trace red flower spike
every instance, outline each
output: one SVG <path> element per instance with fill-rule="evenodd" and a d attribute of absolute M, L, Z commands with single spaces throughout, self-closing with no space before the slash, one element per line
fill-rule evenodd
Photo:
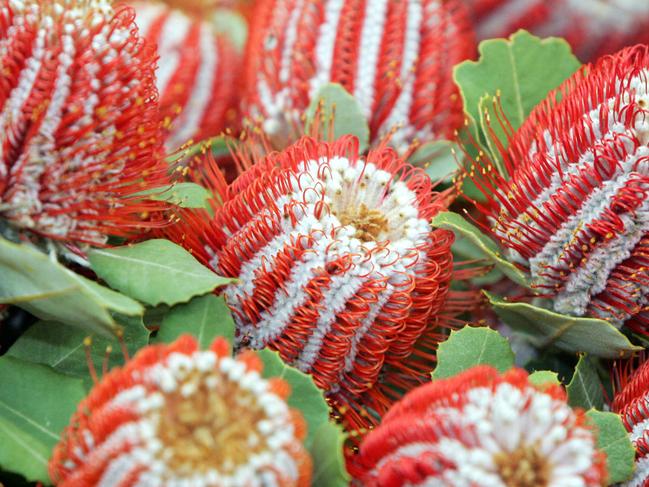
<path fill-rule="evenodd" d="M 588 61 L 596 59 L 602 55 L 612 53 L 627 46 L 639 43 L 649 43 L 649 2 L 633 0 L 599 0 L 595 3 L 590 0 L 467 0 L 468 9 L 472 15 L 478 39 L 482 40 L 500 37 L 506 37 L 522 28 L 542 37 L 555 36 L 565 38 L 581 60 Z"/>
<path fill-rule="evenodd" d="M 473 40 L 464 9 L 460 2 L 453 0 L 410 0 L 402 2 L 383 0 L 328 0 L 319 2 L 264 0 L 259 2 L 254 13 L 245 67 L 244 113 L 254 120 L 261 119 L 263 128 L 271 137 L 290 138 L 302 125 L 301 117 L 319 88 L 329 82 L 339 83 L 356 98 L 369 122 L 373 141 L 378 141 L 392 129 L 401 125 L 392 138 L 394 147 L 405 148 L 415 139 L 426 141 L 436 138 L 450 138 L 462 122 L 462 103 L 451 75 L 452 67 L 473 54 Z"/>
<path fill-rule="evenodd" d="M 623 324 L 642 332 L 647 324 L 646 304 L 649 287 L 649 141 L 649 83 L 649 47 L 637 46 L 606 57 L 576 73 L 534 110 L 527 121 L 512 138 L 508 151 L 501 154 L 510 177 L 496 172 L 492 163 L 484 159 L 471 171 L 490 202 L 483 210 L 493 221 L 493 233 L 510 251 L 510 257 L 528 269 L 537 292 L 554 300 L 554 309 L 559 312 L 579 316 L 586 315 L 608 320 L 619 328 Z"/>
<path fill-rule="evenodd" d="M 197 258 L 220 274 L 240 279 L 223 291 L 236 321 L 238 346 L 269 347 L 278 351 L 285 362 L 311 374 L 349 430 L 357 434 L 372 426 L 402 392 L 427 380 L 434 365 L 434 348 L 443 338 L 443 327 L 457 324 L 453 317 L 475 305 L 475 295 L 448 290 L 453 273 L 452 232 L 430 228 L 430 219 L 448 205 L 450 193 L 433 193 L 430 180 L 423 172 L 404 163 L 385 143 L 363 158 L 359 155 L 357 139 L 348 135 L 331 144 L 305 137 L 281 153 L 272 153 L 254 164 L 227 188 L 212 170 L 213 162 L 201 165 L 202 182 L 217 194 L 212 217 L 206 212 L 185 211 L 181 223 L 166 230 L 168 236 L 192 251 Z"/>
<path fill-rule="evenodd" d="M 391 409 L 377 428 L 368 434 L 361 444 L 355 482 L 368 487 L 394 487 L 409 485 L 463 485 L 498 486 L 577 485 L 597 487 L 606 484 L 606 455 L 596 449 L 596 439 L 581 410 L 573 410 L 567 405 L 565 392 L 558 386 L 550 386 L 542 390 L 529 383 L 527 373 L 521 369 L 513 369 L 501 375 L 491 366 L 478 366 L 451 378 L 439 380 L 421 386 L 409 393 Z"/>
<path fill-rule="evenodd" d="M 139 227 L 155 225 L 150 213 L 166 207 L 163 203 L 145 200 L 136 195 L 143 190 L 166 184 L 166 166 L 161 159 L 160 136 L 154 75 L 155 61 L 153 52 L 138 35 L 133 20 L 133 10 L 123 8 L 114 13 L 108 1 L 60 0 L 45 2 L 0 0 L 0 63 L 4 69 L 0 88 L 0 216 L 17 229 L 67 243 L 104 245 L 109 235 L 126 236 Z"/>
<path fill-rule="evenodd" d="M 287 384 L 280 379 L 266 380 L 260 377 L 261 361 L 250 352 L 235 359 L 230 358 L 225 339 L 217 338 L 208 351 L 200 351 L 194 338 L 185 335 L 170 345 L 152 345 L 142 350 L 122 368 L 112 369 L 80 404 L 50 462 L 50 476 L 57 486 L 88 487 L 98 485 L 124 486 L 147 485 L 190 485 L 194 487 L 264 485 L 308 487 L 311 479 L 311 461 L 302 443 L 305 431 L 302 416 L 286 404 Z"/>
<path fill-rule="evenodd" d="M 136 10 L 136 22 L 142 35 L 152 44 L 157 45 L 159 57 L 157 75 L 157 86 L 160 93 L 161 115 L 168 130 L 165 144 L 168 150 L 176 150 L 189 140 L 196 141 L 220 134 L 226 127 L 236 101 L 235 81 L 239 75 L 240 55 L 226 36 L 217 34 L 208 22 L 198 17 L 191 17 L 179 10 L 174 10 L 161 3 L 133 3 Z"/>
<path fill-rule="evenodd" d="M 636 451 L 635 472 L 633 478 L 622 485 L 626 487 L 643 487 L 649 485 L 649 411 L 647 407 L 649 400 L 649 363 L 646 359 L 646 355 L 642 355 L 639 365 L 629 361 L 623 366 L 623 370 L 616 370 L 613 375 L 617 377 L 616 392 L 611 406 L 612 410 L 620 415 Z"/>

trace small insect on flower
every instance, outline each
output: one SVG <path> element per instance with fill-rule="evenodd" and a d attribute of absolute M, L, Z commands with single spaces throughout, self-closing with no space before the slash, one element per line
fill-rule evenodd
<path fill-rule="evenodd" d="M 449 138 L 462 122 L 462 103 L 452 78 L 452 67 L 473 54 L 473 38 L 463 5 L 456 0 L 411 0 L 400 2 L 384 0 L 329 0 L 318 2 L 299 0 L 264 0 L 259 2 L 254 15 L 245 63 L 245 92 L 243 100 L 244 113 L 254 120 L 261 120 L 263 128 L 270 136 L 292 141 L 302 125 L 301 118 L 313 97 L 321 87 L 330 82 L 338 83 L 354 95 L 370 125 L 372 140 L 378 141 L 393 128 L 400 126 L 392 138 L 394 147 L 405 148 L 415 139 L 426 141 L 437 138 Z"/>
<path fill-rule="evenodd" d="M 226 36 L 217 34 L 208 22 L 197 16 L 189 16 L 182 11 L 173 9 L 162 3 L 152 2 L 135 2 L 136 22 L 142 36 L 158 48 L 157 88 L 160 94 L 160 109 L 167 131 L 165 144 L 168 150 L 176 150 L 189 140 L 198 141 L 208 137 L 218 135 L 226 128 L 228 116 L 232 116 L 236 97 L 235 83 L 240 71 L 240 55 Z"/>
<path fill-rule="evenodd" d="M 3 68 L 0 83 L 0 217 L 16 229 L 65 243 L 103 245 L 109 235 L 126 236 L 139 228 L 156 224 L 153 214 L 167 205 L 137 196 L 140 191 L 167 184 L 166 167 L 160 158 L 161 144 L 154 79 L 155 60 L 154 53 L 137 34 L 131 9 L 123 8 L 114 13 L 108 0 L 60 0 L 44 2 L 0 0 L 0 64 Z"/>
<path fill-rule="evenodd" d="M 327 392 L 330 401 L 348 429 L 356 432 L 374 424 L 399 392 L 425 381 L 434 365 L 434 347 L 443 338 L 442 327 L 456 324 L 452 317 L 476 304 L 473 294 L 448 290 L 453 272 L 452 232 L 431 228 L 429 221 L 450 202 L 450 193 L 433 193 L 430 178 L 421 170 L 407 165 L 385 144 L 361 157 L 356 137 L 346 136 L 331 144 L 306 137 L 280 153 L 272 153 L 253 165 L 228 187 L 219 186 L 215 177 L 202 182 L 216 191 L 213 213 L 185 211 L 180 224 L 165 230 L 170 238 L 191 250 L 194 255 L 221 275 L 239 278 L 237 282 L 226 287 L 224 293 L 237 325 L 237 345 L 277 350 L 284 361 L 313 376 L 316 384 Z M 208 161 L 200 170 L 214 166 Z"/>
<path fill-rule="evenodd" d="M 467 0 L 468 9 L 472 15 L 478 40 L 481 40 L 508 36 L 519 29 L 525 29 L 541 37 L 556 36 L 565 38 L 581 60 L 588 61 L 596 59 L 600 56 L 611 53 L 630 45 L 649 42 L 649 2 L 633 0 L 563 0 Z"/>
<path fill-rule="evenodd" d="M 357 483 L 366 487 L 420 485 L 503 487 L 579 486 L 594 487 L 606 485 L 606 455 L 596 449 L 595 433 L 587 424 L 583 411 L 570 409 L 565 393 L 559 385 L 550 385 L 541 389 L 529 383 L 527 373 L 521 369 L 513 369 L 501 375 L 491 366 L 478 366 L 451 378 L 438 380 L 415 389 L 392 407 L 379 426 L 363 440 L 358 457 L 359 470 L 356 476 Z"/>
<path fill-rule="evenodd" d="M 493 234 L 510 250 L 510 257 L 529 270 L 534 288 L 538 293 L 551 298 L 556 312 L 579 316 L 586 315 L 608 320 L 618 328 L 624 324 L 639 331 L 645 330 L 649 320 L 646 311 L 649 289 L 649 54 L 648 46 L 636 46 L 605 57 L 575 74 L 533 111 L 529 118 L 511 139 L 508 151 L 501 154 L 506 169 L 499 175 L 492 162 L 485 159 L 476 163 L 484 166 L 474 171 L 476 181 L 491 202 L 481 209 L 491 217 Z"/>
<path fill-rule="evenodd" d="M 245 352 L 235 359 L 231 358 L 227 341 L 218 337 L 208 350 L 200 351 L 194 338 L 185 335 L 171 345 L 155 345 L 146 347 L 124 366 L 110 371 L 80 404 L 50 462 L 50 475 L 56 486 L 85 487 L 99 485 L 116 486 L 166 486 L 189 485 L 193 487 L 222 486 L 257 486 L 268 485 L 306 487 L 310 485 L 311 461 L 303 445 L 306 424 L 299 413 L 285 404 L 291 387 L 279 378 L 263 379 L 260 375 L 263 363 L 253 352 Z"/>
<path fill-rule="evenodd" d="M 630 361 L 621 374 L 617 374 L 617 391 L 614 397 L 611 409 L 620 415 L 636 451 L 635 472 L 631 480 L 623 484 L 623 487 L 644 487 L 649 484 L 649 411 L 647 407 L 649 403 L 649 362 L 644 355 L 639 365 L 635 368 Z"/>

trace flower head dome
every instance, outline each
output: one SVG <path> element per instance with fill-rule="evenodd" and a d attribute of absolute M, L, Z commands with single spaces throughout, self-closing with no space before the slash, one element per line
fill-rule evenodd
<path fill-rule="evenodd" d="M 527 372 L 515 368 L 500 376 L 493 367 L 478 366 L 449 379 L 441 379 L 417 388 L 392 407 L 379 426 L 363 440 L 358 457 L 359 470 L 356 478 L 361 486 L 438 485 L 500 487 L 531 487 L 551 485 L 578 485 L 596 487 L 606 484 L 606 454 L 597 450 L 594 432 L 586 423 L 583 411 L 571 409 L 566 402 L 565 391 L 556 384 L 541 390 L 528 382 Z"/>
<path fill-rule="evenodd" d="M 405 164 L 391 148 L 382 146 L 361 158 L 356 137 L 348 136 L 330 144 L 306 137 L 280 153 L 272 153 L 259 161 L 226 188 L 209 175 L 217 194 L 213 215 L 186 211 L 181 224 L 165 230 L 171 238 L 190 249 L 194 255 L 222 275 L 239 278 L 223 291 L 236 321 L 238 345 L 276 349 L 284 361 L 311 375 L 351 430 L 372 425 L 399 392 L 426 380 L 434 364 L 434 349 L 442 335 L 439 327 L 448 326 L 457 312 L 467 309 L 471 296 L 448 290 L 454 270 L 451 249 L 453 233 L 429 226 L 431 218 L 448 205 L 450 195 L 433 193 L 430 179 L 423 171 Z"/>
<path fill-rule="evenodd" d="M 508 152 L 502 153 L 509 175 L 498 175 L 492 169 L 475 171 L 486 175 L 479 183 L 492 202 L 483 209 L 492 219 L 494 235 L 511 251 L 511 257 L 528 269 L 537 292 L 553 299 L 555 311 L 567 314 L 592 316 L 608 320 L 617 326 L 624 324 L 641 330 L 647 323 L 646 310 L 649 286 L 649 148 L 649 47 L 637 46 L 604 58 L 576 73 L 537 107 L 511 140 Z"/>
<path fill-rule="evenodd" d="M 158 486 L 189 485 L 193 487 L 263 485 L 307 487 L 310 483 L 311 461 L 302 444 L 305 431 L 304 423 L 298 412 L 289 408 L 285 401 L 290 389 L 282 379 L 261 379 L 262 362 L 253 352 L 247 352 L 234 359 L 229 356 L 228 342 L 218 338 L 207 351 L 200 351 L 194 338 L 185 335 L 172 344 L 149 346 L 141 351 L 121 369 L 114 369 L 101 380 L 80 405 L 50 462 L 50 476 L 57 486 L 88 487 L 98 485 L 124 486 L 145 485 Z"/>
<path fill-rule="evenodd" d="M 643 487 L 649 484 L 649 411 L 647 407 L 649 403 L 649 363 L 645 356 L 639 366 L 631 371 L 627 369 L 618 377 L 619 382 L 612 406 L 612 410 L 620 415 L 636 451 L 636 466 L 634 475 L 631 480 L 625 483 L 623 487 Z"/>
<path fill-rule="evenodd" d="M 3 67 L 0 94 L 0 217 L 19 230 L 70 243 L 105 244 L 108 235 L 125 235 L 144 224 L 143 216 L 163 207 L 162 203 L 144 200 L 136 194 L 147 188 L 165 185 L 166 166 L 160 158 L 161 149 L 154 75 L 155 63 L 154 53 L 137 34 L 131 9 L 123 8 L 115 13 L 107 0 L 58 0 L 45 2 L 2 0 L 0 4 L 0 63 Z"/>
<path fill-rule="evenodd" d="M 239 74 L 240 55 L 225 35 L 217 34 L 208 22 L 197 16 L 190 16 L 182 11 L 173 9 L 163 3 L 151 2 L 135 2 L 136 22 L 141 34 L 152 44 L 157 45 L 158 53 L 157 85 L 160 95 L 161 114 L 168 129 L 165 144 L 168 150 L 176 150 L 189 140 L 198 141 L 208 137 L 217 135 L 226 128 L 229 111 L 233 109 L 236 94 L 235 82 Z"/>
<path fill-rule="evenodd" d="M 411 0 L 400 2 L 377 0 L 364 2 L 353 0 L 328 0 L 319 2 L 263 0 L 259 2 L 253 18 L 245 68 L 244 113 L 254 120 L 262 120 L 264 130 L 272 136 L 291 136 L 302 123 L 300 119 L 319 88 L 329 82 L 339 83 L 356 98 L 370 125 L 371 135 L 375 141 L 400 124 L 392 140 L 394 147 L 407 146 L 414 139 L 426 140 L 442 137 L 450 138 L 463 121 L 462 104 L 451 76 L 452 66 L 472 55 L 473 41 L 462 4 L 454 0 Z"/>
<path fill-rule="evenodd" d="M 471 12 L 479 40 L 508 36 L 519 29 L 525 29 L 541 37 L 556 36 L 565 38 L 581 60 L 588 61 L 630 45 L 649 42 L 649 3 L 635 0 L 552 0 L 467 0 L 468 10 Z"/>

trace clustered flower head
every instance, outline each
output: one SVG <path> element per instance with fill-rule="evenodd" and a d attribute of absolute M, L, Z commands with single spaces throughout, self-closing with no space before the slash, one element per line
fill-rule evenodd
<path fill-rule="evenodd" d="M 235 81 L 239 75 L 240 55 L 226 36 L 217 34 L 207 20 L 197 16 L 191 16 L 162 3 L 152 2 L 138 2 L 133 4 L 136 11 L 136 21 L 141 35 L 157 47 L 159 58 L 156 74 L 157 87 L 160 94 L 160 109 L 167 131 L 165 144 L 168 150 L 175 150 L 189 140 L 198 141 L 220 133 L 225 129 L 235 101 L 236 87 Z"/>
<path fill-rule="evenodd" d="M 361 2 L 338 0 L 327 0 L 319 2 L 264 0 L 259 2 L 253 16 L 245 64 L 245 91 L 243 97 L 244 114 L 254 120 L 261 120 L 263 129 L 272 137 L 287 139 L 302 125 L 301 117 L 319 88 L 330 82 L 339 83 L 355 97 L 368 121 L 373 140 L 377 141 L 396 126 L 400 126 L 392 138 L 394 147 L 406 147 L 413 139 L 430 140 L 452 136 L 453 131 L 462 124 L 462 103 L 451 75 L 452 66 L 473 54 L 473 39 L 463 5 L 455 0 L 413 0 L 394 2 L 384 0 Z"/>
<path fill-rule="evenodd" d="M 472 15 L 478 40 L 482 40 L 507 36 L 519 29 L 525 29 L 540 37 L 557 36 L 567 40 L 579 58 L 585 61 L 596 59 L 602 55 L 614 52 L 626 46 L 649 42 L 649 2 L 632 0 L 467 0 L 467 6 Z"/>
<path fill-rule="evenodd" d="M 612 410 L 620 415 L 636 451 L 635 474 L 628 482 L 624 483 L 624 487 L 645 487 L 649 482 L 649 361 L 645 360 L 629 374 L 627 369 L 619 378 L 620 383 L 612 404 Z"/>
<path fill-rule="evenodd" d="M 489 162 L 475 170 L 476 179 L 491 202 L 482 209 L 492 218 L 494 235 L 510 250 L 510 257 L 529 270 L 533 286 L 538 293 L 553 298 L 554 310 L 566 314 L 591 316 L 608 320 L 618 327 L 624 324 L 635 329 L 645 329 L 647 322 L 646 310 L 649 287 L 649 117 L 649 47 L 636 46 L 606 57 L 576 73 L 532 112 L 529 118 L 512 138 L 508 152 L 502 154 L 509 175 L 496 174 Z"/>
<path fill-rule="evenodd" d="M 164 207 L 162 203 L 143 200 L 137 193 L 152 186 L 162 186 L 166 180 L 166 168 L 160 159 L 161 138 L 158 126 L 157 97 L 154 78 L 155 60 L 154 52 L 138 35 L 131 8 L 122 8 L 114 12 L 108 0 L 56 0 L 44 2 L 13 0 L 1 0 L 0 5 L 0 63 L 4 70 L 0 83 L 0 216 L 16 229 L 67 243 L 104 245 L 109 235 L 126 236 L 142 225 L 152 225 L 151 213 Z"/>
<path fill-rule="evenodd" d="M 96 485 L 125 486 L 145 485 L 166 486 L 190 485 L 194 487 L 220 486 L 225 487 L 274 485 L 282 487 L 309 487 L 311 478 L 311 461 L 302 443 L 305 433 L 305 424 L 300 414 L 287 406 L 286 399 L 290 391 L 288 384 L 279 378 L 263 379 L 260 375 L 263 364 L 253 352 L 245 352 L 236 358 L 231 358 L 227 341 L 218 337 L 207 351 L 200 351 L 195 339 L 186 335 L 170 345 L 152 345 L 143 349 L 123 367 L 110 371 L 80 404 L 50 461 L 50 476 L 57 486 L 91 487 Z"/>
<path fill-rule="evenodd" d="M 284 361 L 311 375 L 319 387 L 328 392 L 333 405 L 351 431 L 375 423 L 399 392 L 425 380 L 433 366 L 435 345 L 444 338 L 439 327 L 448 326 L 458 312 L 470 307 L 468 294 L 448 291 L 453 273 L 452 232 L 430 228 L 430 219 L 448 205 L 449 193 L 433 193 L 430 178 L 420 169 L 407 165 L 385 144 L 361 157 L 356 137 L 346 136 L 331 144 L 306 137 L 280 153 L 272 153 L 254 164 L 227 188 L 218 189 L 213 214 L 185 212 L 182 224 L 166 229 L 170 238 L 188 247 L 194 255 L 221 275 L 239 278 L 237 282 L 227 286 L 223 292 L 237 324 L 237 346 L 265 347 L 277 350 Z"/>
<path fill-rule="evenodd" d="M 436 380 L 411 391 L 385 415 L 380 426 L 368 434 L 361 444 L 356 478 L 358 485 L 373 486 L 440 485 L 498 487 L 582 486 L 598 487 L 606 483 L 606 454 L 597 450 L 594 430 L 587 424 L 583 410 L 574 410 L 567 404 L 564 390 L 558 385 L 550 385 L 540 388 L 530 383 L 526 372 L 521 369 L 512 369 L 501 375 L 491 366 L 478 366 L 451 378 Z"/>

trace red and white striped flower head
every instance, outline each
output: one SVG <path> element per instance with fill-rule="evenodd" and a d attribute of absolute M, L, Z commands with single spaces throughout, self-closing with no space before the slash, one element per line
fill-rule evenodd
<path fill-rule="evenodd" d="M 626 487 L 644 487 L 649 484 L 649 363 L 645 356 L 635 370 L 630 370 L 634 365 L 629 361 L 622 373 L 617 375 L 616 393 L 611 408 L 615 412 L 620 415 L 636 451 L 635 473 L 631 479 L 622 485 Z"/>
<path fill-rule="evenodd" d="M 166 184 L 166 167 L 162 160 L 154 73 L 155 65 L 154 53 L 138 35 L 130 8 L 113 11 L 108 0 L 55 0 L 46 2 L 2 0 L 0 4 L 0 63 L 3 67 L 0 94 L 0 216 L 14 227 L 53 239 L 73 243 L 105 244 L 108 235 L 124 235 L 143 224 L 142 214 L 162 208 L 162 203 L 143 200 L 135 194 L 145 189 Z"/>
<path fill-rule="evenodd" d="M 329 82 L 339 83 L 356 97 L 370 125 L 372 139 L 376 141 L 398 125 L 402 125 L 391 140 L 395 147 L 407 146 L 415 138 L 425 141 L 442 137 L 450 138 L 463 121 L 462 104 L 452 78 L 452 67 L 473 53 L 473 40 L 463 6 L 456 0 L 411 0 L 400 2 L 385 0 L 329 0 L 318 2 L 302 0 L 262 0 L 253 16 L 245 68 L 244 112 L 254 120 L 262 119 L 264 130 L 270 135 L 289 135 L 302 125 L 301 117 L 319 88 Z"/>
<path fill-rule="evenodd" d="M 582 410 L 574 410 L 567 404 L 565 392 L 556 384 L 542 390 L 529 383 L 527 373 L 521 369 L 513 369 L 501 375 L 491 366 L 478 366 L 449 379 L 438 380 L 415 389 L 394 405 L 377 428 L 368 434 L 362 443 L 358 457 L 359 470 L 356 478 L 360 485 L 393 487 L 410 485 L 440 485 L 498 487 L 529 487 L 554 485 L 599 487 L 606 484 L 606 455 L 596 449 L 596 438 Z"/>
<path fill-rule="evenodd" d="M 468 9 L 472 15 L 478 40 L 509 36 L 519 29 L 525 29 L 541 37 L 556 36 L 566 38 L 579 58 L 585 61 L 593 60 L 602 55 L 614 52 L 627 46 L 639 43 L 649 43 L 649 2 L 633 0 L 537 0 L 467 0 Z"/>
<path fill-rule="evenodd" d="M 310 485 L 311 461 L 303 445 L 305 425 L 301 415 L 287 406 L 286 399 L 290 391 L 289 384 L 278 378 L 264 379 L 260 376 L 262 362 L 253 352 L 245 352 L 235 359 L 230 357 L 228 343 L 222 338 L 216 339 L 208 350 L 200 351 L 195 339 L 186 335 L 170 345 L 152 345 L 142 350 L 122 368 L 111 370 L 80 404 L 50 462 L 50 476 L 57 486 L 91 487 L 96 485 L 123 486 L 147 485 L 164 486 L 190 485 L 194 487 L 221 486 L 268 485 L 306 487 Z"/>
<path fill-rule="evenodd" d="M 190 249 L 196 257 L 222 275 L 239 278 L 237 282 L 226 287 L 224 293 L 236 321 L 238 346 L 267 347 L 278 351 L 284 361 L 313 376 L 318 386 L 325 390 L 349 429 L 361 428 L 375 422 L 400 389 L 406 389 L 426 380 L 434 361 L 433 349 L 442 336 L 438 327 L 448 325 L 454 314 L 468 308 L 464 294 L 448 292 L 453 269 L 451 249 L 453 233 L 429 226 L 432 217 L 447 206 L 450 195 L 433 193 L 429 177 L 421 170 L 409 166 L 384 144 L 364 157 L 359 155 L 358 140 L 350 135 L 330 144 L 306 137 L 280 153 L 272 153 L 252 166 L 228 187 L 221 189 L 213 216 L 186 212 L 183 223 L 168 230 L 169 237 Z M 375 417 L 361 417 L 364 408 Z"/>
<path fill-rule="evenodd" d="M 175 150 L 190 140 L 197 141 L 219 134 L 225 129 L 236 101 L 235 83 L 239 75 L 241 57 L 227 37 L 216 33 L 209 22 L 199 17 L 187 15 L 162 3 L 150 2 L 137 2 L 133 4 L 136 11 L 136 22 L 141 34 L 152 44 L 157 45 L 158 53 L 157 85 L 160 95 L 160 111 L 168 130 L 165 143 L 168 150 Z"/>
<path fill-rule="evenodd" d="M 493 233 L 511 252 L 510 257 L 528 269 L 537 292 L 553 299 L 555 310 L 564 314 L 592 316 L 608 320 L 616 326 L 624 324 L 642 329 L 647 323 L 646 309 L 649 287 L 649 114 L 649 47 L 637 46 L 606 57 L 576 73 L 537 107 L 512 139 L 507 153 L 502 154 L 510 176 L 495 174 L 492 167 L 475 171 L 485 175 L 480 183 L 490 199 L 490 205 L 483 209 L 493 220 Z"/>

